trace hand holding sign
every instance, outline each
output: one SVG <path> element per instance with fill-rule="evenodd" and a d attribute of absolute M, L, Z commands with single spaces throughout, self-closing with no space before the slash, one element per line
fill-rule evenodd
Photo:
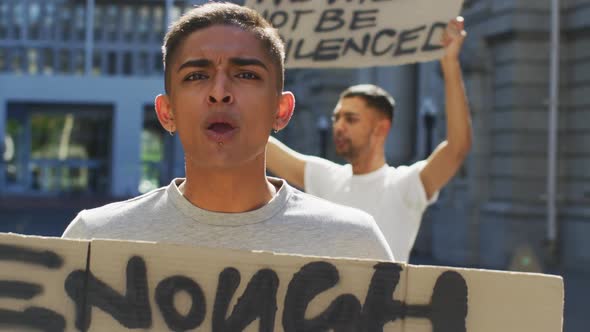
<path fill-rule="evenodd" d="M 450 60 L 458 58 L 462 45 L 467 34 L 464 28 L 464 21 L 463 17 L 459 16 L 449 22 L 443 34 L 441 39 L 441 43 L 445 49 L 445 54 L 443 59 L 448 59 Z"/>

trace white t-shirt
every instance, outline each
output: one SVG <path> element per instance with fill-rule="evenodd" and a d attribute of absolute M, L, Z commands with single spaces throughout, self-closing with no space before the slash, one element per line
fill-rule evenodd
<path fill-rule="evenodd" d="M 372 217 L 366 213 L 352 208 L 338 205 L 302 192 L 288 185 L 283 179 L 268 178 L 275 186 L 280 188 L 271 201 L 258 209 L 242 213 L 224 213 L 208 211 L 195 206 L 184 197 L 178 187 L 184 180 L 175 178 L 169 185 L 129 200 L 110 204 L 97 208 L 80 212 L 63 233 L 63 237 L 85 239 L 100 238 L 162 242 L 195 246 L 220 247 L 233 249 L 270 251 L 280 253 L 320 256 L 362 258 L 390 261 L 394 259 L 382 234 Z"/>
<path fill-rule="evenodd" d="M 425 161 L 420 161 L 409 166 L 392 167 L 385 165 L 379 169 L 370 173 L 361 175 L 353 175 L 351 164 L 340 165 L 324 159 L 311 156 L 306 162 L 304 177 L 305 192 L 331 201 L 363 210 L 373 216 L 384 235 L 396 260 L 402 262 L 407 262 L 421 223 L 423 213 L 428 205 L 436 201 L 438 192 L 428 201 L 419 173 L 425 165 Z"/>

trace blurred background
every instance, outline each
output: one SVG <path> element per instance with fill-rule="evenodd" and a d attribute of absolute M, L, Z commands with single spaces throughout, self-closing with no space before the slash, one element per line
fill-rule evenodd
<path fill-rule="evenodd" d="M 583 301 L 590 296 L 590 186 L 590 0 L 465 0 L 462 12 L 469 35 L 461 55 L 463 71 L 472 114 L 474 141 L 471 153 L 458 175 L 444 188 L 437 203 L 430 207 L 424 218 L 410 263 L 550 273 L 564 276 L 566 291 L 565 332 L 588 331 L 587 305 Z M 185 173 L 180 142 L 161 129 L 153 110 L 153 98 L 164 90 L 160 45 L 168 23 L 201 1 L 149 0 L 0 0 L 0 231 L 51 236 L 59 236 L 78 211 L 136 195 L 164 185 Z M 397 100 L 394 127 L 387 146 L 388 164 L 395 166 L 426 158 L 445 136 L 444 89 L 438 61 L 411 65 L 347 70 L 287 70 L 285 88 L 295 93 L 298 107 L 290 125 L 276 136 L 294 149 L 340 162 L 332 147 L 330 116 L 340 92 L 351 84 L 374 83 L 388 90 Z"/>

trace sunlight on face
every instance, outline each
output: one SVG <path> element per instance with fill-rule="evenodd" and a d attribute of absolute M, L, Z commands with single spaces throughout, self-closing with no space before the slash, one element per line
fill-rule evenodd
<path fill-rule="evenodd" d="M 251 33 L 234 26 L 218 25 L 192 32 L 182 44 L 172 64 L 170 80 L 171 91 L 169 96 L 170 106 L 173 111 L 178 132 L 183 145 L 187 162 L 197 167 L 212 167 L 233 168 L 258 159 L 263 163 L 265 147 L 274 123 L 280 96 L 276 89 L 278 69 L 262 47 L 262 43 Z"/>

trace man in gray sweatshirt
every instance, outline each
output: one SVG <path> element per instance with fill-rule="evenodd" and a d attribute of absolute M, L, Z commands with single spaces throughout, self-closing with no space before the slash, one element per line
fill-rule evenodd
<path fill-rule="evenodd" d="M 292 93 L 283 91 L 285 47 L 275 29 L 253 10 L 229 3 L 210 3 L 191 10 L 172 25 L 164 40 L 163 51 L 165 70 L 165 94 L 156 96 L 155 105 L 158 118 L 163 127 L 172 134 L 177 133 L 184 149 L 186 178 L 175 179 L 167 186 L 132 199 L 80 212 L 62 235 L 66 238 L 100 238 L 155 241 L 191 245 L 321 256 L 366 258 L 382 260 L 394 260 L 382 234 L 371 216 L 362 211 L 334 204 L 298 191 L 283 180 L 265 176 L 266 146 L 271 130 L 278 131 L 287 125 L 293 112 L 295 100 Z"/>

